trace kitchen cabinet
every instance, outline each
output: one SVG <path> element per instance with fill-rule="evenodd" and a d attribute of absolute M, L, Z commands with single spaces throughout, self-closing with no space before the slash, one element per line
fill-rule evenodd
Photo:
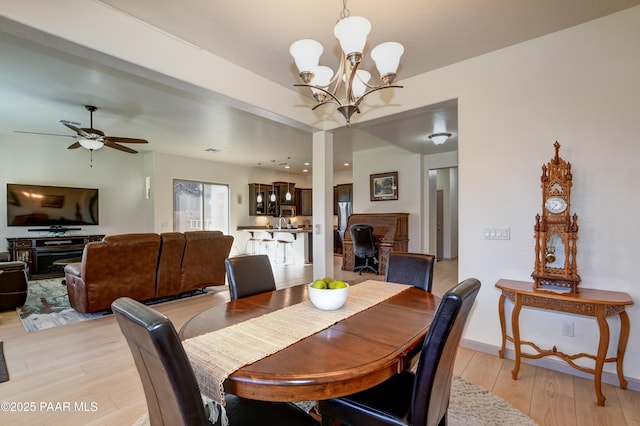
<path fill-rule="evenodd" d="M 275 187 L 279 194 L 278 201 L 280 205 L 295 205 L 296 200 L 295 199 L 295 183 L 278 181 L 273 183 Z M 286 199 L 286 194 L 288 190 L 291 195 L 291 199 L 289 200 Z"/>
<path fill-rule="evenodd" d="M 302 189 L 296 190 L 298 198 L 297 201 L 297 209 L 298 215 L 303 216 L 312 216 L 313 212 L 312 199 L 312 189 L 306 189 Z"/>
<path fill-rule="evenodd" d="M 268 195 L 266 190 L 271 188 L 270 184 L 269 186 L 263 184 L 251 183 L 249 186 L 249 216 L 265 215 L 267 207 L 267 197 Z M 262 195 L 261 196 L 261 201 L 258 201 L 258 194 Z"/>

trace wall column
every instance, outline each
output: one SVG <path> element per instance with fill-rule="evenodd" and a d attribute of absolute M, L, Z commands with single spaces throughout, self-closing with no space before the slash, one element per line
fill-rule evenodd
<path fill-rule="evenodd" d="M 329 276 L 333 276 L 333 134 L 323 131 L 313 133 L 312 142 L 313 166 L 312 184 L 313 210 L 313 272 L 314 280 Z"/>

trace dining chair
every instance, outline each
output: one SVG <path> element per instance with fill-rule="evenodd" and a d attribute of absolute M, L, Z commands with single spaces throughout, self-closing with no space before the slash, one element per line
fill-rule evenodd
<path fill-rule="evenodd" d="M 172 323 L 167 317 L 145 305 L 123 296 L 112 303 L 113 312 L 130 348 L 143 385 L 149 414 L 150 425 L 210 425 L 208 408 L 204 403 L 189 360 Z M 280 425 L 320 425 L 317 421 L 293 404 L 268 402 L 245 399 L 226 393 L 226 414 L 231 425 L 254 425 L 272 421 Z"/>
<path fill-rule="evenodd" d="M 362 274 L 362 270 L 370 270 L 376 273 L 378 272 L 377 263 L 377 250 L 375 244 L 373 233 L 373 227 L 365 224 L 355 224 L 350 227 L 350 233 L 352 241 L 354 257 L 362 259 L 364 261 L 364 265 L 355 266 L 355 261 L 353 271 Z M 368 263 L 373 260 L 373 264 Z"/>
<path fill-rule="evenodd" d="M 388 256 L 385 281 L 403 284 L 409 284 L 431 293 L 433 278 L 433 273 L 435 261 L 435 256 L 421 253 L 395 252 L 390 252 Z"/>
<path fill-rule="evenodd" d="M 269 256 L 264 254 L 260 255 L 239 256 L 225 259 L 225 264 L 229 285 L 230 299 L 234 300 L 265 292 L 276 290 L 276 286 L 270 261 Z"/>
<path fill-rule="evenodd" d="M 322 417 L 322 426 L 330 426 L 335 419 L 349 425 L 411 425 L 446 426 L 447 414 L 455 358 L 465 323 L 480 288 L 480 282 L 476 279 L 470 278 L 456 285 L 443 296 L 424 341 L 416 372 L 404 371 L 395 375 L 373 388 L 351 395 L 319 401 L 318 410 Z"/>

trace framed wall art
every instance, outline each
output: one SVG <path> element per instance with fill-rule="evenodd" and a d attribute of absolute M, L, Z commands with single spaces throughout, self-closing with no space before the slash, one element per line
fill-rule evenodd
<path fill-rule="evenodd" d="M 398 200 L 398 172 L 388 172 L 386 173 L 370 174 L 370 200 L 373 201 Z"/>

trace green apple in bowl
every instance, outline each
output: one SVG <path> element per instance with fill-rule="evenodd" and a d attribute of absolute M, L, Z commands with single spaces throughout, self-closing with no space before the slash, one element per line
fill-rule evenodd
<path fill-rule="evenodd" d="M 308 284 L 308 291 L 309 299 L 315 307 L 321 310 L 335 310 L 341 308 L 347 301 L 349 289 L 349 285 L 343 281 L 333 280 L 332 279 L 328 285 L 325 280 L 316 280 L 312 283 Z M 320 284 L 320 281 L 325 284 Z"/>

